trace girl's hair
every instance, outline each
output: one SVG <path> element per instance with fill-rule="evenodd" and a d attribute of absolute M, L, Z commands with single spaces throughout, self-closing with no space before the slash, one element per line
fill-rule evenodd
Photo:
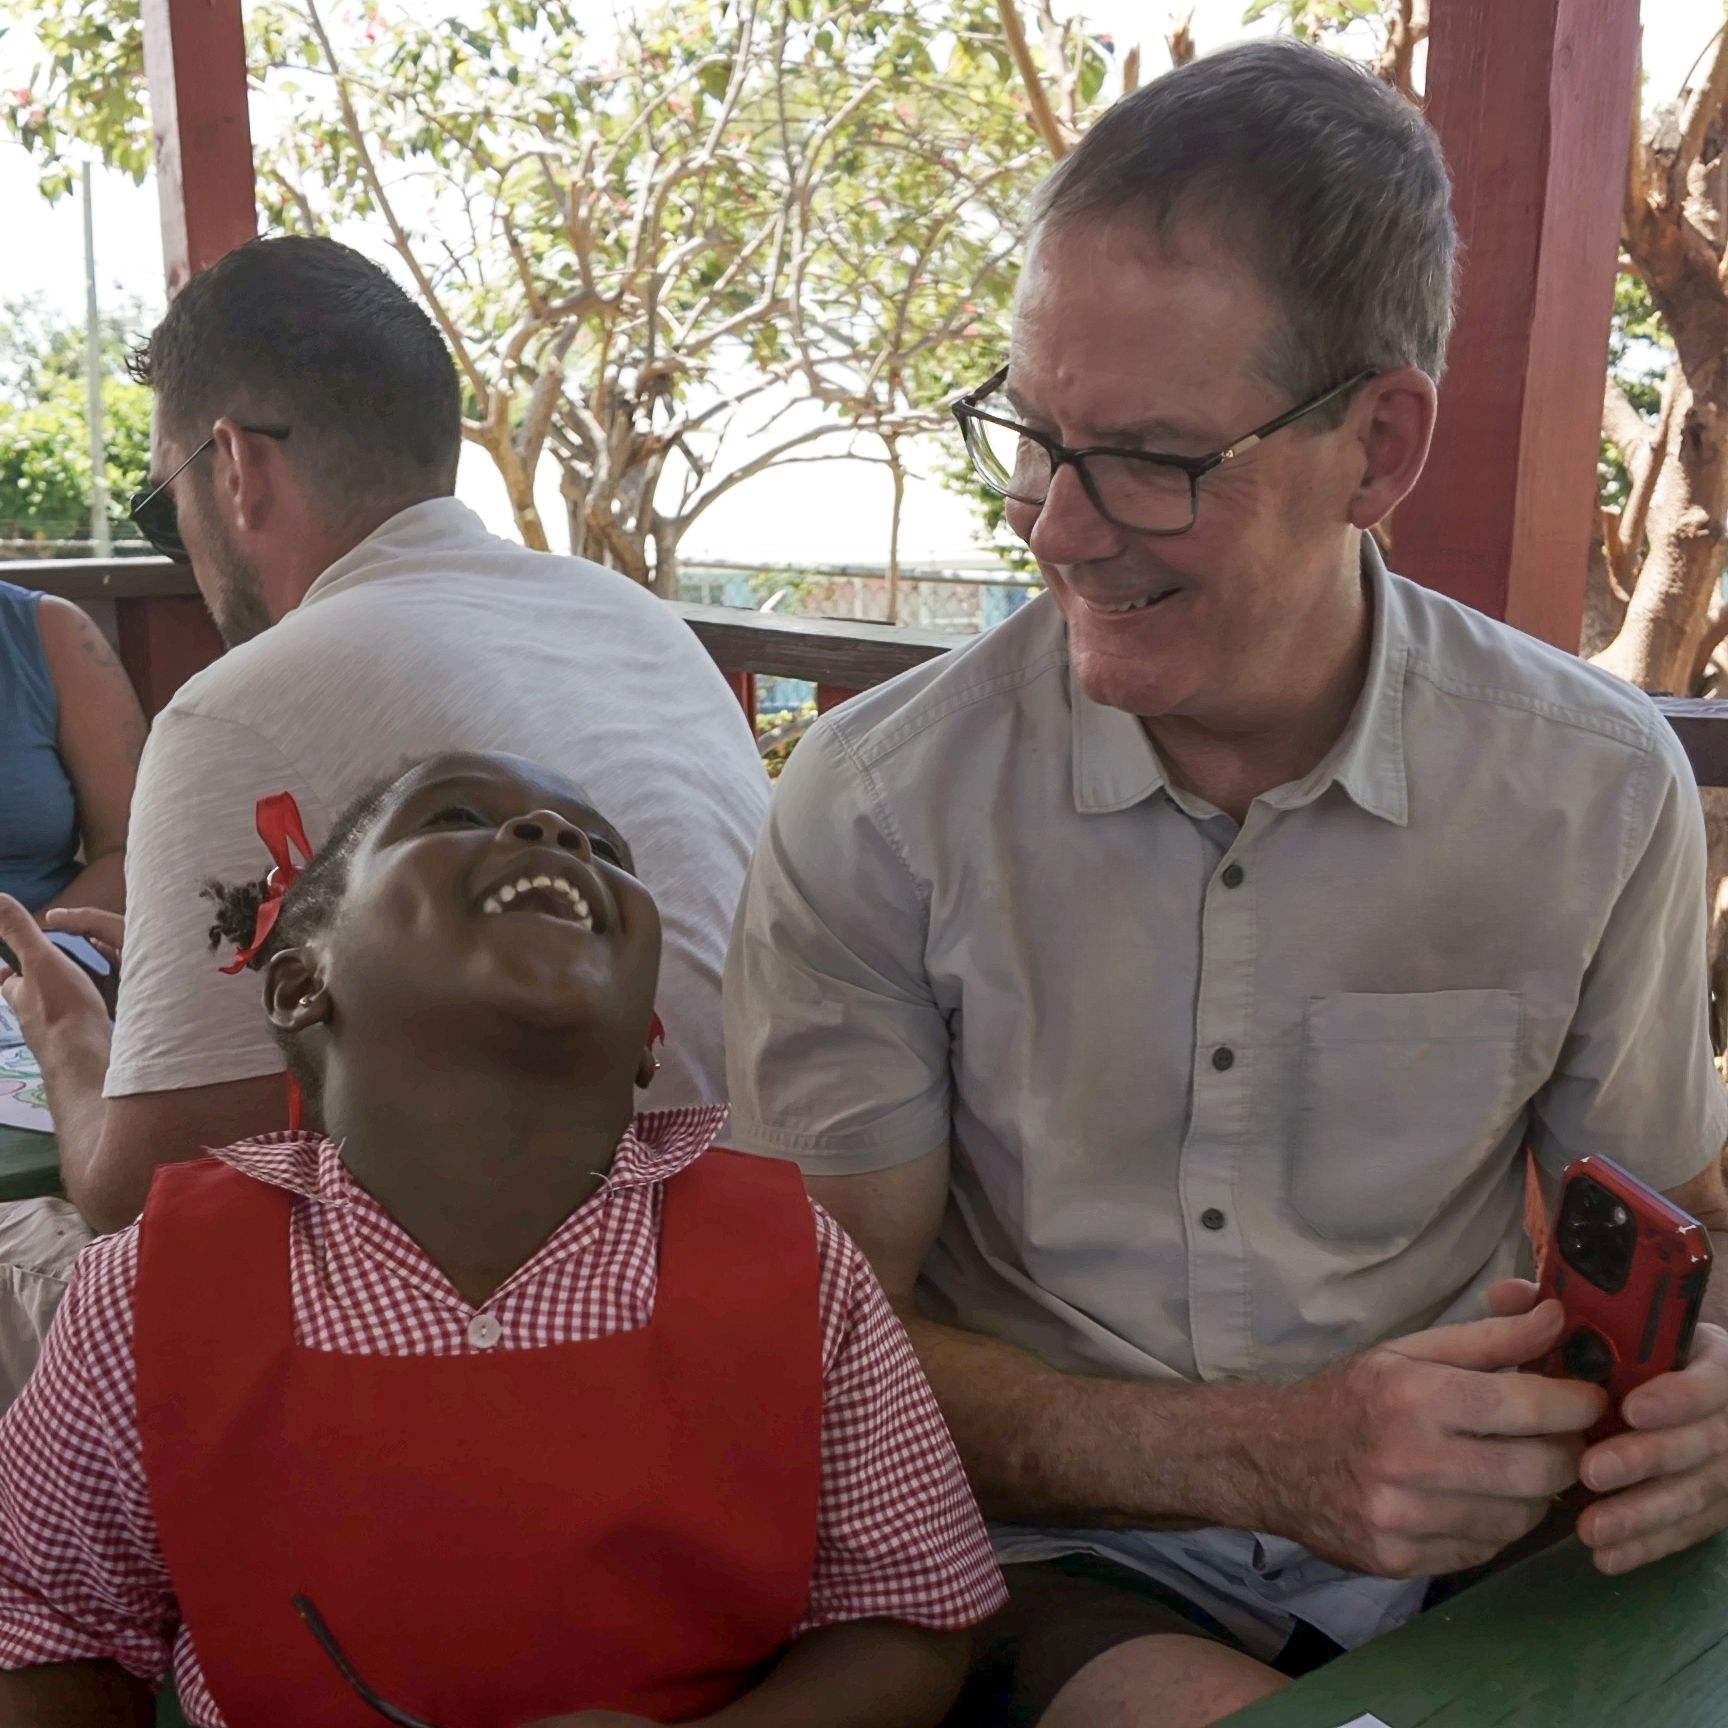
<path fill-rule="evenodd" d="M 248 963 L 251 970 L 262 970 L 277 952 L 302 945 L 331 926 L 346 891 L 350 863 L 362 839 L 382 813 L 391 791 L 409 770 L 403 769 L 364 790 L 340 813 L 329 834 L 284 895 L 279 914 L 268 937 Z M 208 880 L 201 892 L 217 908 L 209 934 L 212 952 L 226 942 L 239 949 L 253 940 L 258 909 L 266 897 L 267 877 L 236 884 Z M 320 1120 L 320 1077 L 297 1038 L 278 1029 L 275 1034 L 289 1071 L 302 1091 L 311 1125 Z"/>
<path fill-rule="evenodd" d="M 346 889 L 348 869 L 357 847 L 381 812 L 388 795 L 404 774 L 404 769 L 362 791 L 338 816 L 325 840 L 283 896 L 280 912 L 268 938 L 248 963 L 252 970 L 262 970 L 275 953 L 303 944 L 330 926 Z M 268 876 L 241 883 L 207 880 L 200 893 L 217 908 L 209 933 L 210 949 L 215 953 L 225 942 L 238 949 L 252 942 L 258 910 L 267 896 Z"/>

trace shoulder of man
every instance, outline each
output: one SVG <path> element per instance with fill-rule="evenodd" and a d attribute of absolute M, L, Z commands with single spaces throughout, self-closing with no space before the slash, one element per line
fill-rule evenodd
<path fill-rule="evenodd" d="M 986 724 L 1025 701 L 1027 693 L 1054 676 L 1060 683 L 1059 701 L 1066 704 L 1067 641 L 1060 614 L 1047 595 L 1039 595 L 995 627 L 918 666 L 851 699 L 817 723 L 857 766 L 873 773 L 915 741 L 936 733 L 959 733 L 971 725 Z"/>
<path fill-rule="evenodd" d="M 1407 671 L 1443 697 L 1499 711 L 1508 729 L 1517 730 L 1521 722 L 1549 734 L 1572 733 L 1580 741 L 1599 740 L 1607 755 L 1624 754 L 1629 767 L 1654 755 L 1684 762 L 1672 730 L 1648 694 L 1599 667 L 1450 598 L 1394 575 L 1390 579 L 1393 602 L 1398 605 L 1408 650 Z"/>

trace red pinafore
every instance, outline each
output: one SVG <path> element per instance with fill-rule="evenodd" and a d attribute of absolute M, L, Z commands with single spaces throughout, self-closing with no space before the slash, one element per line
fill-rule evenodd
<path fill-rule="evenodd" d="M 444 1728 L 511 1728 L 546 1715 L 603 1707 L 673 1723 L 714 1711 L 747 1690 L 785 1646 L 806 1609 L 816 1541 L 822 1391 L 814 1225 L 793 1167 L 712 1150 L 666 1182 L 655 1306 L 647 1326 L 583 1343 L 452 1356 L 349 1356 L 295 1343 L 289 1277 L 290 1194 L 209 1159 L 159 1169 L 142 1222 L 135 1337 L 139 1426 L 150 1499 L 173 1586 L 211 1692 L 231 1727 L 371 1728 L 379 1719 L 350 1691 L 289 1604 L 308 1596 L 361 1675 L 389 1703 Z"/>

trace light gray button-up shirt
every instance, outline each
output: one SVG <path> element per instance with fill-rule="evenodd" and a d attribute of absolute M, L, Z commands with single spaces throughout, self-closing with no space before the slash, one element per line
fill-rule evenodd
<path fill-rule="evenodd" d="M 1367 547 L 1374 620 L 1368 679 L 1347 733 L 1312 775 L 1257 799 L 1241 826 L 1169 783 L 1138 720 L 1087 700 L 1069 674 L 1061 615 L 1041 598 L 975 644 L 858 698 L 811 730 L 786 771 L 744 897 L 725 989 L 734 1141 L 826 1176 L 887 1167 L 953 1142 L 953 1203 L 924 1282 L 933 1315 L 1019 1343 L 1062 1368 L 1205 1378 L 1295 1375 L 1382 1339 L 1480 1310 L 1479 1292 L 1521 1258 L 1521 1147 L 1529 1141 L 1552 1172 L 1590 1151 L 1609 1154 L 1662 1188 L 1693 1178 L 1722 1149 L 1728 1118 L 1706 1031 L 1702 814 L 1684 753 L 1650 702 L 1620 681 L 1385 571 Z"/>
<path fill-rule="evenodd" d="M 1530 1144 L 1550 1172 L 1587 1153 L 1607 1153 L 1663 1189 L 1696 1176 L 1722 1149 L 1728 1117 L 1707 1034 L 1703 818 L 1685 755 L 1648 698 L 1610 676 L 1388 572 L 1364 542 L 1374 632 L 1367 679 L 1347 732 L 1311 775 L 1257 798 L 1241 826 L 1169 782 L 1139 720 L 1087 700 L 1070 674 L 1061 614 L 1041 598 L 973 645 L 855 699 L 811 729 L 784 774 L 740 909 L 724 993 L 734 1143 L 830 1176 L 888 1167 L 952 1143 L 951 1203 L 920 1292 L 930 1315 L 1013 1342 L 1066 1370 L 1144 1377 L 1291 1378 L 1386 1338 L 1484 1312 L 1483 1289 L 1523 1265 L 1521 1148 Z"/>

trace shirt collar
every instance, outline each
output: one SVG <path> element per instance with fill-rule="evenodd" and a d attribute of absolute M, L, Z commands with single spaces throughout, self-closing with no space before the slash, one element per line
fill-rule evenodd
<path fill-rule="evenodd" d="M 1372 537 L 1362 536 L 1362 572 L 1372 611 L 1372 633 L 1368 668 L 1361 696 L 1344 732 L 1320 764 L 1305 778 L 1266 795 L 1266 802 L 1278 808 L 1295 808 L 1313 801 L 1335 782 L 1366 812 L 1402 827 L 1409 821 L 1402 704 L 1409 635 L 1401 602 Z M 1129 808 L 1162 790 L 1175 797 L 1155 748 L 1137 716 L 1096 702 L 1085 695 L 1070 666 L 1069 681 L 1073 719 L 1073 771 L 1075 807 L 1080 814 L 1109 813 Z"/>
<path fill-rule="evenodd" d="M 390 517 L 327 568 L 311 585 L 301 603 L 305 605 L 373 576 L 391 572 L 402 557 L 429 554 L 446 555 L 457 549 L 493 543 L 508 546 L 491 535 L 477 515 L 456 498 L 445 496 L 416 503 Z"/>
<path fill-rule="evenodd" d="M 323 1206 L 377 1208 L 377 1202 L 353 1179 L 342 1162 L 338 1144 L 316 1133 L 279 1131 L 215 1151 L 214 1156 L 244 1174 L 282 1188 Z M 617 1147 L 603 1188 L 615 1190 L 663 1182 L 691 1164 L 714 1140 L 727 1114 L 725 1107 L 691 1107 L 637 1115 Z"/>

